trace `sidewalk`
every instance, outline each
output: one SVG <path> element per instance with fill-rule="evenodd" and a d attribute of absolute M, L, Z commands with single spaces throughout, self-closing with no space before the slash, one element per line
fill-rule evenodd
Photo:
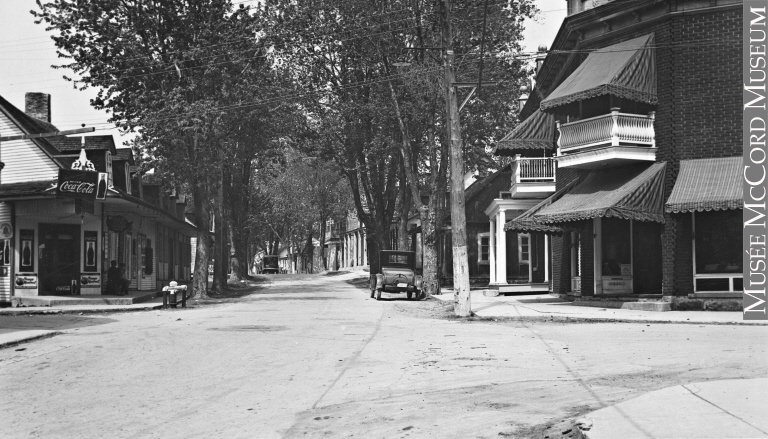
<path fill-rule="evenodd" d="M 18 344 L 53 336 L 61 333 L 60 331 L 48 330 L 26 330 L 4 329 L 0 329 L 0 349 L 11 347 Z"/>
<path fill-rule="evenodd" d="M 145 311 L 162 308 L 162 298 L 155 298 L 150 300 L 136 304 L 100 305 L 88 305 L 84 304 L 78 305 L 38 306 L 8 308 L 0 308 L 0 319 L 6 316 L 70 314 L 88 314 Z M 52 330 L 10 329 L 0 328 L 0 349 L 14 346 L 23 343 L 60 334 L 62 332 Z"/>
<path fill-rule="evenodd" d="M 768 378 L 702 382 L 676 386 L 656 391 L 589 413 L 581 419 L 585 426 L 581 432 L 582 438 L 593 439 L 687 438 L 691 439 L 720 438 L 768 438 L 768 399 L 764 398 L 768 390 Z"/>
<path fill-rule="evenodd" d="M 629 309 L 603 308 L 592 306 L 577 306 L 548 294 L 539 294 L 489 297 L 483 295 L 483 290 L 472 290 L 471 295 L 471 309 L 477 317 L 527 321 L 583 321 L 606 322 L 667 323 L 752 325 L 768 325 L 768 321 L 743 321 L 741 312 L 689 311 L 672 311 L 660 312 Z M 453 292 L 449 289 L 443 289 L 442 294 L 433 296 L 434 300 L 453 301 Z"/>

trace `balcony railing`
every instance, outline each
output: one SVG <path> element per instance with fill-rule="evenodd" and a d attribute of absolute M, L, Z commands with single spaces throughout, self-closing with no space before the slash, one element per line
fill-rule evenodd
<path fill-rule="evenodd" d="M 648 116 L 624 113 L 620 113 L 619 108 L 612 108 L 609 114 L 563 124 L 557 123 L 559 133 L 558 144 L 559 154 L 572 152 L 576 150 L 601 146 L 632 146 L 655 147 L 655 138 L 654 125 L 655 113 L 651 112 Z"/>
<path fill-rule="evenodd" d="M 543 181 L 555 181 L 556 160 L 550 157 L 540 158 L 525 158 L 517 156 L 515 163 L 514 176 L 515 180 L 514 183 L 519 183 Z"/>

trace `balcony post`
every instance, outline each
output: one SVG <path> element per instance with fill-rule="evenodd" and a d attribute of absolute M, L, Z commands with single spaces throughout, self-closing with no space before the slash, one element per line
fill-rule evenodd
<path fill-rule="evenodd" d="M 619 134 L 618 115 L 619 117 L 620 108 L 616 107 L 611 108 L 611 113 L 613 122 L 611 132 L 611 146 L 619 146 L 620 143 Z"/>
<path fill-rule="evenodd" d="M 563 134 L 561 128 L 561 123 L 560 121 L 556 121 L 556 127 L 558 132 L 557 145 L 557 156 L 561 155 L 560 149 L 562 145 L 561 146 Z"/>
<path fill-rule="evenodd" d="M 651 143 L 651 147 L 654 148 L 656 147 L 655 142 L 655 128 L 654 124 L 655 118 L 655 111 L 651 111 L 650 113 L 649 111 L 650 127 L 649 125 Z"/>
<path fill-rule="evenodd" d="M 515 157 L 515 164 L 514 179 L 514 183 L 519 184 L 521 181 L 520 176 L 521 178 L 521 156 L 522 155 L 518 154 Z"/>

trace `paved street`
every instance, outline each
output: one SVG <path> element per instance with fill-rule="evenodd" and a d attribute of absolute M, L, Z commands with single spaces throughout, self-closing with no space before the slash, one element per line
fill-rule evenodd
<path fill-rule="evenodd" d="M 568 422 L 579 415 L 652 391 L 680 384 L 724 379 L 765 377 L 768 370 L 763 327 L 690 324 L 520 322 L 463 322 L 450 318 L 450 305 L 433 300 L 415 303 L 395 294 L 377 302 L 351 283 L 359 274 L 332 276 L 290 275 L 272 277 L 274 282 L 248 296 L 184 310 L 152 311 L 105 315 L 0 316 L 0 330 L 43 329 L 63 331 L 60 335 L 0 350 L 0 433 L 8 438 L 111 438 L 434 437 L 560 437 Z"/>

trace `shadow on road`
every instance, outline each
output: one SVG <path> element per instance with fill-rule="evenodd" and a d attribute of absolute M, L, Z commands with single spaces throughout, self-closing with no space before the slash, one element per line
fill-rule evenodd
<path fill-rule="evenodd" d="M 101 317 L 85 316 L 69 314 L 58 314 L 55 315 L 15 316 L 2 316 L 0 319 L 0 333 L 10 333 L 27 330 L 63 330 L 102 325 L 115 322 L 116 320 L 106 317 Z"/>

